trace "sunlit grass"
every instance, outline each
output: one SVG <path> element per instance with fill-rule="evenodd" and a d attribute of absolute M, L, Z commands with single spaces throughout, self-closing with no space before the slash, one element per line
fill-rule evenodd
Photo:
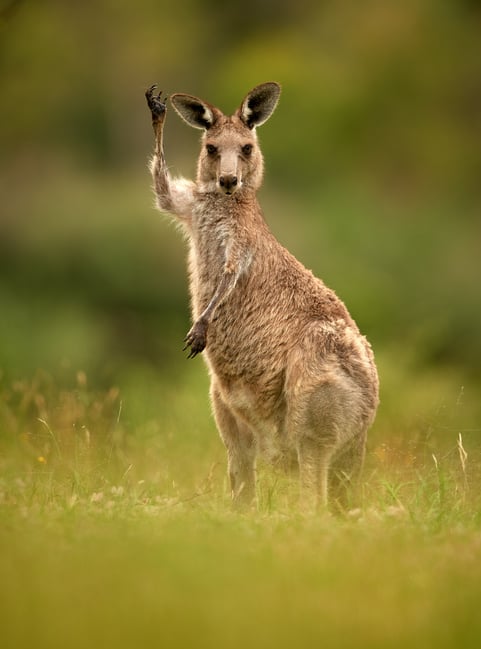
<path fill-rule="evenodd" d="M 481 467 L 479 447 L 459 434 L 432 432 L 428 439 L 413 429 L 414 445 L 404 438 L 373 432 L 366 468 L 363 507 L 343 517 L 307 516 L 298 512 L 296 480 L 260 466 L 257 507 L 242 513 L 231 511 L 222 450 L 207 405 L 205 376 L 199 367 L 172 385 L 155 379 L 152 373 L 136 370 L 118 386 L 102 391 L 93 390 L 82 372 L 73 377 L 70 389 L 60 389 L 51 377 L 41 373 L 29 381 L 3 382 L 1 406 L 0 507 L 0 608 L 2 647 L 162 646 L 177 647 L 287 647 L 298 646 L 357 647 L 477 647 L 481 626 L 477 612 L 481 590 Z"/>

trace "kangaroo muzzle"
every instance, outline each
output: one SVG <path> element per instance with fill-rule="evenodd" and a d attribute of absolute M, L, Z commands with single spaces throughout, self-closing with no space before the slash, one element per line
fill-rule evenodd
<path fill-rule="evenodd" d="M 238 189 L 239 185 L 239 181 L 237 175 L 231 174 L 224 174 L 219 177 L 219 187 L 225 194 L 230 195 L 234 193 Z"/>
<path fill-rule="evenodd" d="M 241 187 L 242 183 L 241 172 L 237 153 L 233 150 L 229 150 L 223 152 L 219 160 L 219 164 L 217 174 L 217 182 L 219 191 L 227 195 L 232 195 Z"/>

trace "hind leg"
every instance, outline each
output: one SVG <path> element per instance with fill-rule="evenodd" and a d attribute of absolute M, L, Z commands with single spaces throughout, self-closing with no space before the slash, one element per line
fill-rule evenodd
<path fill-rule="evenodd" d="M 240 418 L 235 416 L 231 409 L 224 402 L 214 383 L 211 389 L 211 397 L 214 414 L 218 429 L 227 451 L 228 465 L 228 473 L 230 481 L 231 491 L 233 501 L 235 505 L 250 504 L 255 498 L 255 471 L 256 449 L 255 439 L 249 427 Z"/>
<path fill-rule="evenodd" d="M 308 503 L 309 509 L 313 503 L 317 508 L 326 508 L 332 497 L 332 464 L 347 439 L 351 438 L 356 425 L 351 415 L 355 411 L 351 386 L 346 386 L 342 376 L 338 377 L 332 375 L 316 385 L 297 384 L 297 394 L 291 403 L 290 410 L 289 435 L 293 433 L 298 452 L 301 488 L 301 505 Z"/>
<path fill-rule="evenodd" d="M 332 390 L 327 386 L 318 387 L 299 391 L 288 407 L 287 420 L 287 427 L 289 438 L 296 447 L 299 467 L 300 493 L 300 507 L 305 510 L 327 509 L 328 500 L 329 470 L 332 458 L 338 445 L 338 436 L 336 423 L 333 417 Z"/>
<path fill-rule="evenodd" d="M 342 513 L 361 505 L 361 494 L 360 481 L 364 462 L 367 433 L 363 431 L 339 450 L 333 458 L 329 474 L 329 492 L 331 501 L 336 510 Z"/>
<path fill-rule="evenodd" d="M 319 440 L 304 435 L 298 440 L 297 449 L 299 468 L 300 492 L 300 505 L 302 509 L 309 511 L 322 510 L 326 510 L 328 505 L 328 483 L 330 462 L 334 451 L 333 447 L 328 444 L 324 444 Z"/>

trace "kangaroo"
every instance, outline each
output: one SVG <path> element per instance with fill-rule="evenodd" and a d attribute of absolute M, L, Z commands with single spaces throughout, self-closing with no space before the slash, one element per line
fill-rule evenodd
<path fill-rule="evenodd" d="M 232 116 L 226 116 L 220 109 L 192 95 L 176 93 L 169 98 L 174 109 L 187 124 L 203 131 L 195 181 L 171 177 L 164 158 L 163 137 L 167 98 L 153 86 L 145 92 L 152 118 L 155 140 L 151 169 L 158 210 L 175 216 L 185 229 L 189 244 L 189 272 L 193 324 L 184 341 L 190 358 L 203 353 L 211 378 L 210 395 L 214 417 L 226 450 L 233 503 L 251 503 L 255 497 L 256 456 L 260 453 L 272 453 L 274 447 L 281 457 L 294 451 L 299 469 L 301 503 L 325 509 L 329 502 L 341 510 L 348 506 L 364 460 L 367 431 L 374 419 L 378 403 L 378 379 L 373 353 L 342 301 L 279 243 L 267 226 L 255 194 L 263 182 L 263 160 L 255 129 L 269 119 L 278 104 L 280 85 L 269 81 L 250 90 Z"/>

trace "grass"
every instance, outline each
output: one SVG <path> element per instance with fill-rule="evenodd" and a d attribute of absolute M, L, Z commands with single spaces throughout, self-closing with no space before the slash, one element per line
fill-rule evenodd
<path fill-rule="evenodd" d="M 39 373 L 30 381 L 2 382 L 0 409 L 0 634 L 2 647 L 206 647 L 406 647 L 478 647 L 481 627 L 478 611 L 481 592 L 481 462 L 479 445 L 469 433 L 439 433 L 448 415 L 423 438 L 413 425 L 408 439 L 373 432 L 366 470 L 363 509 L 344 517 L 308 516 L 298 513 L 296 483 L 261 466 L 257 509 L 242 514 L 231 511 L 225 475 L 224 453 L 208 411 L 205 376 L 199 364 L 173 386 L 142 370 L 132 372 L 116 387 L 100 392 L 89 387 L 87 376 L 80 371 L 68 388 L 61 388 L 47 374 Z"/>

